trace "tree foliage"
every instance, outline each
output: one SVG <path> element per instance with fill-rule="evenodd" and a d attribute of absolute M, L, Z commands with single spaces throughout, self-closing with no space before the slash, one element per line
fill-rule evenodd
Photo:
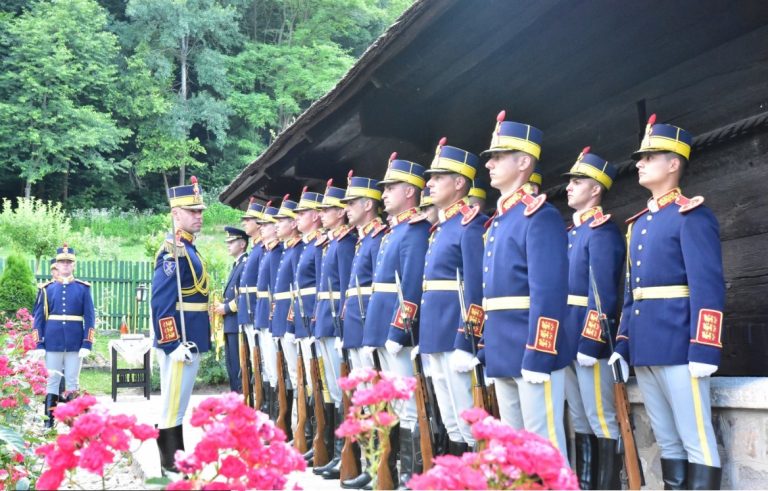
<path fill-rule="evenodd" d="M 38 261 L 44 255 L 52 255 L 55 251 L 69 235 L 71 230 L 70 220 L 64 212 L 60 203 L 47 203 L 35 198 L 18 198 L 15 208 L 7 197 L 3 202 L 2 211 L 0 215 L 0 235 L 17 250 L 33 256 Z M 36 269 L 40 267 L 38 263 Z"/>
<path fill-rule="evenodd" d="M 12 312 L 22 308 L 26 308 L 31 311 L 35 301 L 37 289 L 33 274 L 26 261 L 21 255 L 15 255 L 8 256 L 0 281 L 0 311 Z"/>

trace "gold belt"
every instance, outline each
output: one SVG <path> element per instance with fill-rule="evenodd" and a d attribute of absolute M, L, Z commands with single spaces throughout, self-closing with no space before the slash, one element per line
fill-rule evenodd
<path fill-rule="evenodd" d="M 83 322 L 84 320 L 83 316 L 67 315 L 49 315 L 47 320 L 62 321 Z"/>
<path fill-rule="evenodd" d="M 363 296 L 372 294 L 373 288 L 370 286 L 364 287 L 360 286 L 360 292 Z M 346 290 L 346 297 L 348 298 L 350 297 L 357 296 L 358 290 L 357 292 L 357 288 L 351 288 Z"/>
<path fill-rule="evenodd" d="M 288 292 L 283 292 L 275 293 L 273 296 L 273 300 L 277 301 L 278 300 L 282 300 L 291 299 L 291 293 L 290 291 Z"/>
<path fill-rule="evenodd" d="M 260 290 L 256 292 L 256 294 L 257 298 L 268 299 L 269 297 L 269 291 L 260 291 Z"/>
<path fill-rule="evenodd" d="M 458 286 L 456 280 L 425 280 L 422 284 L 422 288 L 424 292 L 431 291 L 458 291 Z"/>
<path fill-rule="evenodd" d="M 482 302 L 482 306 L 485 311 L 514 310 L 530 309 L 530 296 L 506 296 L 504 297 L 484 298 Z"/>
<path fill-rule="evenodd" d="M 202 303 L 182 302 L 180 305 L 177 301 L 176 306 L 176 310 L 181 312 L 182 308 L 186 312 L 190 311 L 197 312 L 206 312 L 208 309 L 208 303 Z"/>
<path fill-rule="evenodd" d="M 568 295 L 567 300 L 567 305 L 586 307 L 588 306 L 588 296 Z"/>
<path fill-rule="evenodd" d="M 246 288 L 242 288 L 238 291 L 242 294 L 247 293 L 258 293 L 257 287 L 244 287 Z"/>
<path fill-rule="evenodd" d="M 331 292 L 323 291 L 324 292 L 319 292 L 317 295 L 317 300 L 330 300 L 332 295 L 333 300 L 340 300 L 341 297 L 340 292 L 336 291 L 332 292 L 331 296 Z"/>
<path fill-rule="evenodd" d="M 393 293 L 397 293 L 397 287 L 395 283 L 374 283 L 372 288 L 373 288 L 372 292 L 380 292 Z"/>
<path fill-rule="evenodd" d="M 685 285 L 671 285 L 673 286 L 641 287 L 633 289 L 633 296 L 634 300 L 662 299 L 681 298 L 685 298 L 690 296 L 689 286 Z"/>

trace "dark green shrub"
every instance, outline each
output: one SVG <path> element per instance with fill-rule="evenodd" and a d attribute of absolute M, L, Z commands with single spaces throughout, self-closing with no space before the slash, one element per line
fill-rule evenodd
<path fill-rule="evenodd" d="M 225 364 L 223 353 L 220 360 L 216 361 L 215 351 L 212 350 L 204 354 L 203 353 L 199 371 L 196 379 L 203 384 L 208 385 L 216 385 L 228 383 L 228 376 Z"/>
<path fill-rule="evenodd" d="M 33 274 L 26 261 L 23 257 L 13 254 L 7 258 L 2 276 L 0 279 L 0 311 L 14 312 L 21 308 L 27 308 L 31 312 L 36 298 L 37 288 Z"/>

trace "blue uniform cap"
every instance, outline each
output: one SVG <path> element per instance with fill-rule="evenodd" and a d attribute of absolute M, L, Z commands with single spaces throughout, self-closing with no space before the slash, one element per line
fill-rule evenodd
<path fill-rule="evenodd" d="M 534 169 L 534 170 L 529 179 L 530 184 L 531 183 L 539 185 L 537 186 L 542 186 L 543 182 L 543 177 L 540 168 L 540 166 L 537 162 L 537 164 Z"/>
<path fill-rule="evenodd" d="M 469 191 L 468 196 L 473 197 L 479 198 L 484 200 L 487 199 L 487 192 L 485 186 L 479 179 L 475 178 Z"/>
<path fill-rule="evenodd" d="M 579 155 L 576 161 L 569 171 L 569 172 L 562 175 L 573 177 L 586 177 L 594 179 L 602 185 L 606 190 L 610 189 L 617 175 L 617 169 L 607 161 L 597 155 L 590 152 L 590 147 L 585 147 Z"/>
<path fill-rule="evenodd" d="M 255 201 L 255 198 L 251 197 L 249 205 L 244 215 L 241 216 L 241 220 L 242 219 L 254 218 L 258 220 L 263 218 L 264 206 L 261 204 Z"/>
<path fill-rule="evenodd" d="M 264 211 L 261 218 L 261 219 L 256 220 L 260 223 L 276 223 L 276 217 L 279 213 L 279 209 L 275 207 L 271 206 L 271 201 L 265 205 Z"/>
<path fill-rule="evenodd" d="M 393 152 L 390 157 L 387 170 L 383 179 L 377 184 L 380 186 L 402 182 L 410 184 L 420 189 L 424 189 L 426 182 L 424 176 L 425 171 L 424 167 L 417 163 L 403 160 L 397 160 L 397 152 Z"/>
<path fill-rule="evenodd" d="M 443 136 L 439 142 L 435 152 L 435 156 L 429 169 L 425 171 L 426 174 L 435 173 L 455 173 L 463 176 L 471 180 L 475 178 L 480 161 L 479 157 L 472 153 L 456 147 L 446 145 L 448 139 Z"/>
<path fill-rule="evenodd" d="M 226 242 L 230 242 L 241 239 L 247 242 L 248 238 L 246 232 L 238 228 L 227 226 L 225 226 L 224 229 L 227 235 L 225 239 Z"/>
<path fill-rule="evenodd" d="M 190 210 L 202 210 L 206 209 L 198 182 L 197 177 L 193 176 L 190 179 L 191 184 L 187 185 L 172 187 L 168 189 L 167 194 L 171 208 L 180 208 Z"/>
<path fill-rule="evenodd" d="M 75 250 L 70 247 L 65 243 L 61 247 L 57 248 L 55 260 L 58 261 L 75 261 L 76 259 Z"/>
<path fill-rule="evenodd" d="M 341 200 L 343 202 L 347 202 L 360 197 L 365 197 L 379 201 L 382 199 L 382 192 L 378 187 L 379 181 L 375 179 L 365 177 L 353 176 L 353 171 L 349 171 L 348 178 L 348 186 L 346 190 L 345 195 Z"/>
<path fill-rule="evenodd" d="M 420 199 L 419 208 L 423 209 L 434 205 L 433 199 L 431 196 L 431 191 L 429 187 L 425 187 L 422 191 Z"/>
<path fill-rule="evenodd" d="M 346 194 L 346 190 L 342 188 L 332 186 L 333 183 L 333 179 L 328 179 L 327 186 L 321 204 L 321 208 L 325 208 L 336 207 L 343 208 L 346 206 L 342 201 Z"/>
<path fill-rule="evenodd" d="M 658 152 L 673 152 L 678 154 L 686 159 L 690 158 L 691 148 L 693 137 L 690 133 L 676 126 L 665 124 L 656 124 L 656 114 L 652 114 L 650 117 L 646 126 L 646 132 L 639 149 L 632 154 L 632 160 L 641 160 L 643 153 Z"/>
<path fill-rule="evenodd" d="M 300 211 L 309 210 L 317 210 L 321 207 L 323 200 L 323 195 L 319 193 L 307 191 L 307 187 L 305 186 L 302 192 L 298 205 L 295 210 L 296 212 Z"/>
<path fill-rule="evenodd" d="M 497 117 L 497 123 L 493 133 L 490 148 L 481 153 L 524 151 L 539 160 L 541 155 L 541 143 L 543 139 L 543 134 L 541 130 L 530 125 L 511 121 L 505 121 L 506 111 L 502 110 Z"/>
<path fill-rule="evenodd" d="M 286 194 L 284 197 L 278 212 L 275 216 L 275 218 L 288 218 L 295 219 L 296 215 L 295 211 L 298 205 L 297 203 L 288 199 L 290 195 Z"/>

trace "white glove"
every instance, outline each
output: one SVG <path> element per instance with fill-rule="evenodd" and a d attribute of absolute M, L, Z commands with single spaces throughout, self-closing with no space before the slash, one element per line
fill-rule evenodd
<path fill-rule="evenodd" d="M 598 361 L 598 359 L 588 355 L 578 352 L 577 355 L 577 361 L 581 367 L 591 367 L 595 365 Z"/>
<path fill-rule="evenodd" d="M 91 350 L 86 348 L 81 348 L 79 351 L 78 355 L 80 359 L 83 359 L 88 356 L 91 352 Z"/>
<path fill-rule="evenodd" d="M 180 344 L 174 351 L 170 353 L 169 357 L 170 357 L 171 361 L 176 362 L 182 362 L 191 361 L 191 353 L 187 347 L 182 344 Z"/>
<path fill-rule="evenodd" d="M 385 347 L 388 352 L 392 355 L 396 355 L 403 347 L 403 345 L 391 340 L 387 340 L 385 343 Z"/>
<path fill-rule="evenodd" d="M 472 356 L 472 354 L 462 350 L 458 349 L 451 352 L 449 356 L 449 365 L 455 370 L 460 373 L 467 372 L 473 369 L 475 365 L 479 364 L 480 362 L 477 358 Z"/>
<path fill-rule="evenodd" d="M 364 364 L 367 366 L 374 367 L 374 362 L 373 355 L 377 347 L 367 346 L 363 346 L 360 350 L 361 355 L 364 357 Z"/>
<path fill-rule="evenodd" d="M 411 351 L 410 356 L 411 361 L 415 361 L 419 353 L 419 347 L 418 345 L 414 347 L 413 347 Z"/>
<path fill-rule="evenodd" d="M 284 341 L 288 343 L 294 343 L 296 342 L 296 338 L 294 333 L 286 332 L 285 333 L 283 337 Z"/>
<path fill-rule="evenodd" d="M 697 378 L 707 377 L 713 374 L 718 369 L 718 365 L 714 365 L 691 361 L 688 365 L 689 371 L 692 377 Z"/>
<path fill-rule="evenodd" d="M 546 382 L 550 380 L 550 373 L 545 373 L 530 371 L 522 369 L 521 374 L 524 381 L 533 384 L 537 384 Z"/>
<path fill-rule="evenodd" d="M 334 341 L 334 347 L 340 356 L 341 356 L 343 348 L 343 342 L 341 338 L 337 337 L 336 337 Z"/>
<path fill-rule="evenodd" d="M 45 356 L 46 350 L 42 348 L 38 349 L 35 349 L 28 351 L 28 356 L 33 360 L 37 360 L 41 359 Z"/>
<path fill-rule="evenodd" d="M 629 377 L 629 368 L 628 364 L 620 354 L 616 352 L 614 352 L 609 359 L 608 362 L 609 365 L 613 365 L 618 359 L 620 362 L 624 382 L 627 382 Z"/>
<path fill-rule="evenodd" d="M 309 336 L 308 341 L 307 341 L 310 346 L 316 341 L 316 338 L 313 336 Z"/>

